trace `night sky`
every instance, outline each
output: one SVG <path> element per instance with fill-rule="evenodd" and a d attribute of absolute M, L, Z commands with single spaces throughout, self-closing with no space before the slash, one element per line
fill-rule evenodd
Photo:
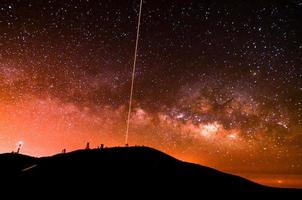
<path fill-rule="evenodd" d="M 297 0 L 223 0 L 195 0 L 144 0 L 142 18 L 129 138 L 129 145 L 145 145 L 157 148 L 180 159 L 201 164 L 246 177 L 258 182 L 275 186 L 302 187 L 302 3 Z M 139 4 L 139 0 L 42 0 L 38 1 L 22 0 L 0 0 L 0 153 L 16 150 L 17 143 L 22 142 L 22 153 L 38 156 L 54 154 L 65 148 L 69 151 L 84 147 L 87 141 L 95 147 L 103 143 L 107 146 L 124 146 L 126 124 Z"/>

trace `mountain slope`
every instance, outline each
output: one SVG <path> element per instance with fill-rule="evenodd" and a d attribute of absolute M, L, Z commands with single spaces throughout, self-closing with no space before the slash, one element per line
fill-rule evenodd
<path fill-rule="evenodd" d="M 113 188 L 118 191 L 126 190 L 131 192 L 138 191 L 152 192 L 152 194 L 158 193 L 185 194 L 195 195 L 200 193 L 207 194 L 216 194 L 220 192 L 237 194 L 254 193 L 269 193 L 273 194 L 282 193 L 291 193 L 302 192 L 298 190 L 280 189 L 265 187 L 239 177 L 220 172 L 216 170 L 198 165 L 180 161 L 168 155 L 154 149 L 146 147 L 118 147 L 112 148 L 86 150 L 80 150 L 69 153 L 56 155 L 49 157 L 36 158 L 15 154 L 4 154 L 0 155 L 0 175 L 3 180 L 18 182 L 22 189 L 26 188 L 29 192 L 34 188 L 42 188 L 46 190 L 52 188 L 53 192 L 62 192 L 62 189 L 73 188 L 72 193 L 76 192 L 93 194 L 94 193 L 103 193 L 107 192 Z"/>

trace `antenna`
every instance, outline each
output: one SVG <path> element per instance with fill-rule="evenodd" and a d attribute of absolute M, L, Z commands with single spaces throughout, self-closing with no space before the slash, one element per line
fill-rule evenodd
<path fill-rule="evenodd" d="M 16 154 L 19 154 L 21 149 L 23 145 L 23 141 L 19 141 L 17 144 L 17 148 L 18 146 Z"/>
<path fill-rule="evenodd" d="M 140 5 L 138 19 L 137 29 L 136 42 L 135 47 L 134 60 L 133 64 L 132 73 L 131 87 L 129 101 L 129 106 L 127 120 L 127 125 L 126 129 L 125 142 L 126 146 L 128 146 L 129 128 L 130 124 L 131 111 L 132 107 L 132 103 L 134 87 L 135 73 L 136 69 L 136 65 L 138 49 L 139 35 L 140 31 L 141 17 L 142 10 L 143 0 L 140 0 Z"/>

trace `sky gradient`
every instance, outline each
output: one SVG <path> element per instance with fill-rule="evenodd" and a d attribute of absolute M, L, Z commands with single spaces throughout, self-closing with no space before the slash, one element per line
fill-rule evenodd
<path fill-rule="evenodd" d="M 144 0 L 137 66 L 129 138 L 129 145 L 145 145 L 157 148 L 180 159 L 197 163 L 240 175 L 261 183 L 283 187 L 302 187 L 302 23 L 302 4 L 298 1 L 276 0 L 216 1 Z M 38 156 L 59 153 L 64 147 L 69 151 L 84 147 L 88 140 L 93 148 L 103 143 L 107 146 L 124 146 L 126 121 L 130 89 L 139 0 L 68 0 L 64 1 L 56 0 L 0 0 L 0 153 L 16 150 L 18 142 L 22 141 L 22 153 Z"/>

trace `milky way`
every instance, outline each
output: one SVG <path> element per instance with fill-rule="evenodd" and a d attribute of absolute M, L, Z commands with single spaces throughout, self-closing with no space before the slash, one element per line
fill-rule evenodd
<path fill-rule="evenodd" d="M 145 0 L 144 4 L 129 139 L 130 145 L 147 145 L 157 148 L 181 159 L 202 164 L 247 177 L 265 184 L 284 186 L 302 187 L 302 23 L 302 4 L 298 1 L 275 0 L 271 1 L 166 1 L 162 0 L 152 1 Z M 64 148 L 71 150 L 83 147 L 88 140 L 93 147 L 103 143 L 107 146 L 124 145 L 126 123 L 136 31 L 139 1 L 65 0 L 32 1 L 26 0 L 1 0 L 0 8 L 0 152 L 14 151 L 19 141 L 23 142 L 22 153 L 40 156 L 58 153 Z"/>

